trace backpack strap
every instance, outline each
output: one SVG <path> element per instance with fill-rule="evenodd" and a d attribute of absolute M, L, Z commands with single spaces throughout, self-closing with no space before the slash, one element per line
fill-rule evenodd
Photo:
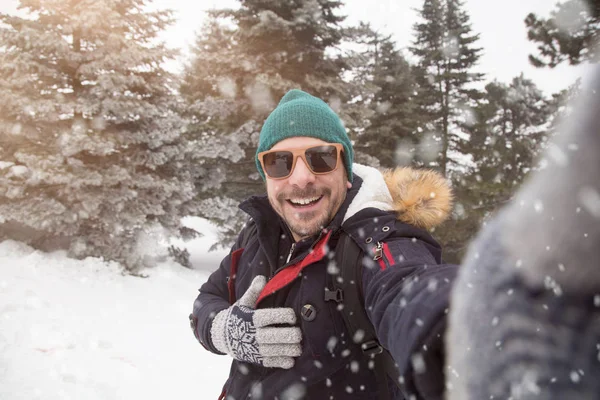
<path fill-rule="evenodd" d="M 237 299 L 235 293 L 235 281 L 237 274 L 237 269 L 240 258 L 242 254 L 250 239 L 257 230 L 256 224 L 250 219 L 249 226 L 242 230 L 242 236 L 239 248 L 231 253 L 230 270 L 229 276 L 227 278 L 227 284 L 229 296 L 229 300 L 230 304 L 234 304 Z"/>
<path fill-rule="evenodd" d="M 341 279 L 333 279 L 334 292 L 325 289 L 325 301 L 331 300 L 342 304 L 341 311 L 346 326 L 350 334 L 350 339 L 360 345 L 365 358 L 374 363 L 374 370 L 379 390 L 379 400 L 390 400 L 391 396 L 386 375 L 401 389 L 401 375 L 390 353 L 379 343 L 373 326 L 366 313 L 362 291 L 363 252 L 350 236 L 342 230 L 335 251 L 335 258 L 337 265 L 341 272 Z"/>

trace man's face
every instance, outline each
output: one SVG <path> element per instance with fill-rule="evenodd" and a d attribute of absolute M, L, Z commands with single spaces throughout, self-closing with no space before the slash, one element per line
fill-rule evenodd
<path fill-rule="evenodd" d="M 330 222 L 339 209 L 345 198 L 347 190 L 352 186 L 348 181 L 342 158 L 338 160 L 338 168 L 330 173 L 315 175 L 300 157 L 298 158 L 293 171 L 286 179 L 272 179 L 266 176 L 266 185 L 269 202 L 275 211 L 284 219 L 296 241 L 316 234 Z M 284 150 L 324 145 L 328 143 L 319 139 L 308 137 L 296 137 L 283 140 L 275 145 L 271 150 Z"/>

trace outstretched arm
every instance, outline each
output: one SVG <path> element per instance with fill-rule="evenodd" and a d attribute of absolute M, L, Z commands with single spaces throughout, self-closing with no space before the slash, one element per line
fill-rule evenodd
<path fill-rule="evenodd" d="M 456 265 L 439 265 L 425 248 L 421 242 L 408 239 L 400 239 L 388 245 L 395 260 L 404 259 L 404 261 L 394 263 L 384 269 L 378 267 L 364 268 L 363 273 L 365 304 L 369 318 L 373 324 L 381 345 L 389 351 L 397 364 L 404 381 L 406 395 L 414 394 L 420 399 L 442 399 L 444 391 L 444 349 L 443 336 L 445 331 L 450 287 L 456 273 Z"/>

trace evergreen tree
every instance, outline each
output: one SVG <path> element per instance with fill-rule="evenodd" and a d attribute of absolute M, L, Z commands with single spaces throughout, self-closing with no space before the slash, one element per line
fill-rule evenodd
<path fill-rule="evenodd" d="M 529 40 L 538 44 L 538 55 L 530 55 L 529 60 L 536 67 L 554 67 L 562 62 L 567 61 L 573 66 L 586 61 L 598 62 L 599 53 L 597 47 L 600 41 L 600 0 L 569 0 L 557 3 L 549 18 L 541 18 L 531 12 L 525 20 L 528 31 Z"/>
<path fill-rule="evenodd" d="M 509 201 L 529 173 L 536 168 L 537 157 L 551 129 L 552 118 L 556 111 L 555 102 L 545 97 L 534 83 L 521 75 L 513 79 L 510 85 L 493 82 L 486 85 L 483 99 L 474 110 L 477 122 L 469 128 L 470 139 L 468 143 L 468 149 L 472 162 L 464 173 L 455 176 L 455 193 L 458 204 L 454 219 L 447 224 L 442 232 L 448 251 L 446 252 L 454 261 L 458 261 L 470 240 L 486 217 Z"/>
<path fill-rule="evenodd" d="M 193 47 L 193 56 L 184 73 L 184 82 L 180 90 L 188 105 L 188 117 L 193 123 L 191 133 L 205 143 L 205 150 L 198 156 L 196 173 L 198 190 L 203 205 L 200 215 L 222 226 L 222 243 L 226 245 L 228 239 L 237 234 L 245 218 L 241 212 L 235 212 L 237 203 L 250 195 L 264 192 L 264 185 L 255 169 L 254 156 L 258 141 L 258 133 L 266 117 L 286 91 L 292 88 L 301 88 L 330 102 L 333 107 L 339 107 L 346 99 L 346 89 L 339 79 L 343 66 L 337 56 L 331 54 L 342 41 L 343 33 L 339 25 L 343 19 L 335 13 L 341 5 L 340 1 L 318 0 L 288 0 L 282 1 L 242 0 L 238 9 L 225 9 L 210 11 L 209 18 Z"/>
<path fill-rule="evenodd" d="M 473 85 L 482 79 L 483 74 L 472 72 L 481 55 L 481 49 L 473 46 L 480 36 L 472 33 L 467 12 L 463 10 L 463 3 L 459 0 L 424 0 L 420 14 L 422 21 L 415 25 L 415 39 L 411 50 L 418 60 L 415 70 L 417 83 L 419 87 L 417 101 L 422 113 L 428 119 L 422 128 L 425 135 L 424 140 L 434 147 L 433 158 L 428 165 L 438 167 L 442 174 L 447 175 L 452 164 L 457 165 L 462 163 L 459 151 L 459 145 L 464 139 L 461 127 L 472 122 L 465 115 L 466 110 L 474 106 L 480 95 Z M 429 144 L 423 143 L 422 149 Z"/>
<path fill-rule="evenodd" d="M 478 180 L 499 185 L 497 189 L 485 191 L 495 193 L 494 197 L 503 202 L 508 200 L 533 166 L 537 153 L 541 149 L 549 127 L 551 112 L 550 102 L 532 81 L 522 75 L 513 79 L 509 86 L 495 82 L 488 84 L 485 89 L 485 101 L 477 108 L 478 122 L 473 128 L 470 141 L 476 151 L 471 152 L 474 163 L 473 170 L 477 172 Z"/>
<path fill-rule="evenodd" d="M 376 158 L 381 166 L 391 168 L 406 160 L 400 160 L 397 153 L 400 148 L 414 147 L 417 129 L 419 124 L 417 107 L 414 101 L 414 93 L 416 89 L 410 65 L 395 47 L 395 43 L 390 36 L 384 36 L 372 30 L 367 26 L 363 26 L 362 38 L 361 42 L 367 45 L 366 51 L 360 52 L 360 56 L 359 73 L 354 80 L 357 88 L 357 95 L 360 99 L 356 113 L 361 113 L 367 122 L 357 136 L 356 151 L 363 151 L 369 155 Z"/>
<path fill-rule="evenodd" d="M 341 62 L 344 67 L 343 78 L 347 85 L 343 113 L 343 120 L 347 128 L 355 134 L 357 139 L 364 134 L 370 124 L 370 120 L 374 114 L 370 106 L 378 89 L 373 83 L 373 77 L 378 46 L 381 37 L 368 23 L 360 22 L 358 26 L 344 28 L 344 44 L 345 50 L 341 57 Z M 365 156 L 364 152 L 355 145 L 355 157 Z"/>
<path fill-rule="evenodd" d="M 41 249 L 67 248 L 74 257 L 99 256 L 123 262 L 129 269 L 140 266 L 148 249 L 143 249 L 150 234 L 161 235 L 164 230 L 172 231 L 179 226 L 180 217 L 190 210 L 193 187 L 185 165 L 189 147 L 183 140 L 183 123 L 177 112 L 172 79 L 160 65 L 174 54 L 157 41 L 157 34 L 173 21 L 169 11 L 147 12 L 145 0 L 83 0 L 53 1 L 21 0 L 20 8 L 28 12 L 27 19 L 0 13 L 0 210 L 1 238 L 22 239 Z"/>

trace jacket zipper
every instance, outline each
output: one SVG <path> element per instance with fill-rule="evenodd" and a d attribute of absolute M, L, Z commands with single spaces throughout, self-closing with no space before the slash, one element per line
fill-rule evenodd
<path fill-rule="evenodd" d="M 295 250 L 296 242 L 292 243 L 285 265 L 286 264 L 288 264 L 291 258 L 294 251 Z"/>
<path fill-rule="evenodd" d="M 383 251 L 383 245 L 381 242 L 377 242 L 376 246 L 374 250 L 374 255 L 373 259 L 374 261 L 378 261 L 382 258 L 385 265 L 388 269 L 390 266 L 388 259 L 384 256 Z"/>
<path fill-rule="evenodd" d="M 276 269 L 275 271 L 271 273 L 268 280 L 270 280 L 279 272 L 289 266 L 289 263 L 292 258 L 292 256 L 296 246 L 296 242 L 293 242 L 285 264 L 281 267 Z M 326 231 L 321 231 L 321 232 L 310 247 L 309 251 L 313 249 L 314 247 L 319 241 L 323 236 L 323 233 Z"/>
<path fill-rule="evenodd" d="M 373 258 L 374 261 L 377 261 L 381 259 L 383 255 L 383 246 L 381 242 L 377 242 L 376 246 L 374 250 L 374 254 L 375 254 Z"/>
<path fill-rule="evenodd" d="M 296 246 L 296 242 L 292 243 L 288 256 L 284 265 L 278 268 L 270 274 L 268 281 L 269 280 L 270 280 L 280 271 L 287 267 L 291 259 Z"/>

